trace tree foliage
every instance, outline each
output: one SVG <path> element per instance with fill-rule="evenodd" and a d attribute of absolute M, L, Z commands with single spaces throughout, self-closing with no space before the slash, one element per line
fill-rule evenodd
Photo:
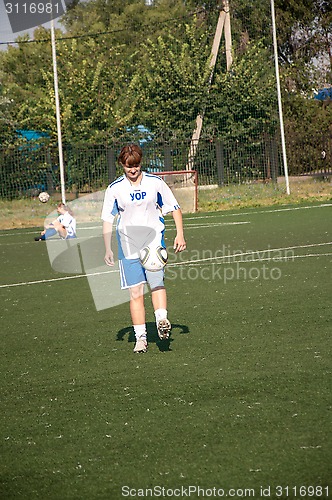
<path fill-rule="evenodd" d="M 223 138 L 231 138 L 239 140 L 254 140 L 263 134 L 274 133 L 277 123 L 277 100 L 275 86 L 275 79 L 272 66 L 266 64 L 269 55 L 261 42 L 249 43 L 244 55 L 235 57 L 230 72 L 218 72 L 208 100 L 207 117 L 207 125 L 213 129 L 218 121 L 222 124 L 221 130 Z M 214 130 L 214 135 L 218 135 L 218 130 Z"/>
<path fill-rule="evenodd" d="M 277 16 L 279 51 L 282 64 L 287 68 L 289 79 L 289 90 L 301 90 L 307 92 L 313 87 L 327 83 L 332 79 L 332 60 L 331 56 L 332 36 L 332 8 L 331 3 L 324 0 L 293 0 L 289 1 L 277 0 L 276 4 L 277 8 L 276 14 Z"/>
<path fill-rule="evenodd" d="M 129 128 L 142 124 L 157 136 L 168 137 L 191 137 L 197 113 L 204 113 L 204 126 L 203 133 L 233 137 L 257 136 L 261 133 L 272 133 L 275 127 L 277 110 L 272 51 L 270 2 L 266 0 L 230 0 L 232 23 L 234 61 L 230 72 L 226 72 L 224 46 L 222 42 L 213 80 L 210 87 L 209 58 L 220 5 L 217 0 L 202 1 L 198 0 L 155 0 L 153 7 L 146 7 L 144 0 L 100 0 L 80 1 L 76 0 L 61 19 L 65 30 L 57 30 L 57 59 L 63 140 L 68 143 L 107 143 L 126 134 Z M 53 141 L 57 140 L 50 31 L 38 27 L 34 33 L 34 41 L 28 43 L 28 36 L 19 39 L 17 44 L 0 53 L 0 124 L 3 142 L 12 142 L 16 128 L 36 129 L 48 133 Z M 302 102 L 302 114 L 306 114 L 306 100 L 311 88 L 321 83 L 331 75 L 331 6 L 327 0 L 276 0 L 278 36 L 283 87 L 285 91 L 285 107 L 288 123 L 300 119 L 296 112 L 298 101 Z M 311 127 L 325 126 L 328 121 L 314 120 L 310 110 Z M 324 71 L 317 61 L 324 61 Z M 329 108 L 323 112 L 329 115 Z"/>
<path fill-rule="evenodd" d="M 191 25 L 184 25 L 181 40 L 169 32 L 155 40 L 149 39 L 142 45 L 143 53 L 142 63 L 145 70 L 138 69 L 131 83 L 131 90 L 137 97 L 137 103 L 136 122 L 143 122 L 152 131 L 165 137 L 170 135 L 178 137 L 179 133 L 188 137 L 192 132 L 196 117 L 200 111 L 202 102 L 207 92 L 209 73 L 209 53 L 207 49 L 205 36 L 197 36 L 196 23 L 195 18 Z"/>

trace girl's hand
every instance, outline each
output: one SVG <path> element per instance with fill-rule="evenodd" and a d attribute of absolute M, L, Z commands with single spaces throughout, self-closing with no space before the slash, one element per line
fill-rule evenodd
<path fill-rule="evenodd" d="M 176 253 L 180 252 L 186 249 L 186 244 L 185 240 L 183 236 L 182 237 L 176 236 L 173 247 Z"/>
<path fill-rule="evenodd" d="M 107 250 L 109 251 L 106 251 L 104 259 L 105 263 L 109 266 L 114 266 L 114 259 L 113 252 L 111 250 Z"/>

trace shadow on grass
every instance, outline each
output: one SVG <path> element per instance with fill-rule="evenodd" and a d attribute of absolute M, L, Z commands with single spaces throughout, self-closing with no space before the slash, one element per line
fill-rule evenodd
<path fill-rule="evenodd" d="M 171 344 L 174 340 L 173 335 L 174 333 L 187 334 L 190 332 L 188 325 L 178 324 L 172 324 L 172 329 L 170 333 L 169 339 L 165 340 L 160 340 L 157 331 L 156 324 L 153 322 L 149 322 L 146 324 L 147 330 L 147 339 L 149 344 L 155 343 L 160 351 L 163 352 L 171 351 Z M 125 336 L 128 335 L 128 342 L 133 343 L 135 342 L 135 337 L 134 332 L 132 326 L 128 326 L 118 331 L 117 336 L 117 341 L 123 341 Z M 176 330 L 180 330 L 179 332 Z"/>

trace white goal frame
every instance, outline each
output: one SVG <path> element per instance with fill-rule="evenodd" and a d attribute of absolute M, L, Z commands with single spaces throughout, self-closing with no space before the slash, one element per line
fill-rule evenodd
<path fill-rule="evenodd" d="M 196 170 L 172 170 L 174 171 L 169 171 L 149 172 L 155 175 L 161 177 L 169 186 L 180 205 L 181 209 L 184 213 L 192 213 L 198 211 L 198 175 Z M 187 202 L 188 197 L 192 197 L 192 202 L 190 202 L 191 209 L 186 209 L 187 203 L 183 203 L 185 198 Z M 170 182 L 170 178 L 178 176 L 183 178 L 176 183 L 178 184 Z"/>

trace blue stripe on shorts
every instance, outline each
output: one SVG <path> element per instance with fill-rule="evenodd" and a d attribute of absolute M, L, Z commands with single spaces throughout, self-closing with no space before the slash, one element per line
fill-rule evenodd
<path fill-rule="evenodd" d="M 139 258 L 135 259 L 123 259 L 119 260 L 119 265 L 121 285 L 121 289 L 124 289 L 138 285 L 142 283 L 146 283 L 147 281 L 145 272 L 141 264 Z"/>

